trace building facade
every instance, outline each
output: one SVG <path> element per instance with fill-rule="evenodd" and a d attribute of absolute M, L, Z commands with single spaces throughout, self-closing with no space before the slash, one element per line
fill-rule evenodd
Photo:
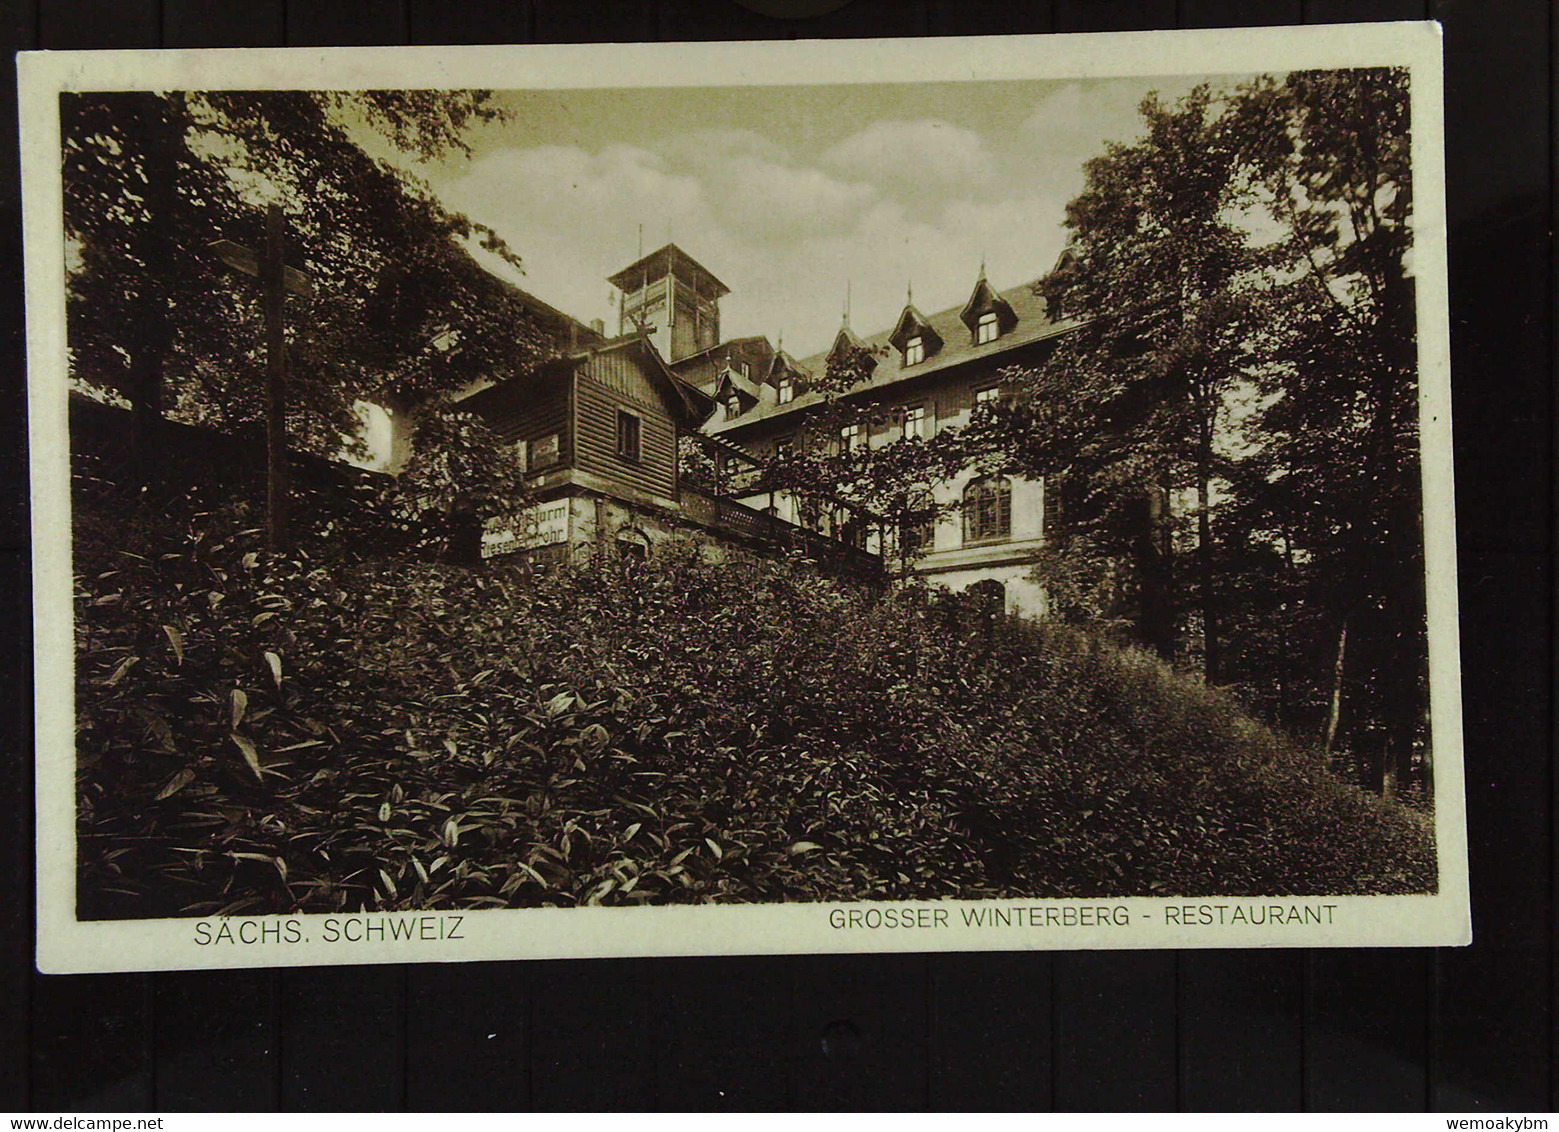
<path fill-rule="evenodd" d="M 718 301 L 729 289 L 678 247 L 670 244 L 611 277 L 623 292 L 620 330 L 653 328 L 654 341 L 667 343 L 669 371 L 707 395 L 715 405 L 702 430 L 739 447 L 761 465 L 786 446 L 817 442 L 807 424 L 825 398 L 815 387 L 833 359 L 845 350 L 864 350 L 871 374 L 844 394 L 845 402 L 876 410 L 827 443 L 878 447 L 905 440 L 929 439 L 941 429 L 964 425 L 981 402 L 1000 396 L 1003 369 L 1042 366 L 1069 327 L 1051 319 L 1032 282 L 998 292 L 981 271 L 965 304 L 925 315 L 909 300 L 893 326 L 861 337 L 845 322 L 828 350 L 797 359 L 761 336 L 709 342 L 706 328 L 718 326 Z M 1046 493 L 1043 481 L 984 476 L 967 471 L 933 487 L 932 495 L 944 515 L 927 529 L 889 534 L 914 540 L 920 550 L 912 568 L 932 582 L 956 590 L 999 586 L 1008 609 L 1037 615 L 1045 613 L 1044 592 L 1033 576 L 1038 551 L 1045 543 Z M 875 552 L 884 549 L 882 531 L 846 527 L 834 508 L 811 508 L 784 493 L 744 489 L 744 484 L 761 488 L 761 476 L 736 473 L 723 486 L 735 499 L 789 523 L 820 530 Z M 660 315 L 646 315 L 653 300 Z"/>
<path fill-rule="evenodd" d="M 685 441 L 715 452 L 711 460 L 740 454 L 698 431 L 714 409 L 708 396 L 670 371 L 650 338 L 636 331 L 573 350 L 500 380 L 481 382 L 463 392 L 460 405 L 481 417 L 503 443 L 510 447 L 529 502 L 516 513 L 485 516 L 481 541 L 483 558 L 517 555 L 539 568 L 606 554 L 638 558 L 672 542 L 696 542 L 709 557 L 736 561 L 755 554 L 799 553 L 831 571 L 869 579 L 881 573 L 877 563 L 862 551 L 712 492 L 683 473 Z"/>
<path fill-rule="evenodd" d="M 763 467 L 787 446 L 818 444 L 879 446 L 931 438 L 943 429 L 964 425 L 982 402 L 1001 396 L 1003 370 L 1043 365 L 1070 327 L 1050 318 L 1033 282 L 997 291 L 981 271 L 965 304 L 926 315 L 908 300 L 894 325 L 861 337 L 845 321 L 828 350 L 797 358 L 762 335 L 721 339 L 719 304 L 730 288 L 678 246 L 669 243 L 609 277 L 619 292 L 617 337 L 534 301 L 558 343 L 559 356 L 525 371 L 478 382 L 458 398 L 510 445 L 531 504 L 522 514 L 486 517 L 483 556 L 520 555 L 538 565 L 579 559 L 607 548 L 634 555 L 678 539 L 695 538 L 720 556 L 799 551 L 843 574 L 879 576 L 888 550 L 909 543 L 916 548 L 910 568 L 933 583 L 953 590 L 998 589 L 1009 610 L 1044 615 L 1045 595 L 1033 572 L 1046 538 L 1047 502 L 1044 482 L 965 471 L 930 488 L 941 517 L 912 531 L 884 531 L 880 522 L 822 491 L 801 494 L 767 487 Z M 817 384 L 844 350 L 864 359 L 870 373 L 842 396 L 843 402 L 869 410 L 837 437 L 819 437 L 812 421 L 826 397 Z"/>

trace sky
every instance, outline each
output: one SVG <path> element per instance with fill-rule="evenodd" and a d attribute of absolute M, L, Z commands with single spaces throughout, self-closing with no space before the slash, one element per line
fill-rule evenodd
<path fill-rule="evenodd" d="M 826 349 L 840 324 L 848 290 L 852 327 L 864 335 L 886 328 L 897 318 L 912 285 L 915 304 L 926 314 L 965 302 L 983 263 L 996 288 L 1016 286 L 1048 272 L 1065 242 L 1065 204 L 1084 187 L 1083 163 L 1113 141 L 1128 142 L 1141 135 L 1137 106 L 1151 90 L 1171 100 L 1201 81 L 1200 75 L 1158 79 L 505 92 L 497 96 L 513 117 L 471 131 L 472 157 L 416 170 L 446 204 L 497 230 L 526 263 L 520 286 L 578 319 L 600 318 L 616 333 L 615 294 L 605 278 L 631 263 L 644 253 L 674 241 L 732 289 L 721 305 L 723 338 L 763 333 L 798 357 Z"/>

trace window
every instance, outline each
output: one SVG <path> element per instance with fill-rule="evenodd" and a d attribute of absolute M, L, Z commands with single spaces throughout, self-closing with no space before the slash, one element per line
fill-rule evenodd
<path fill-rule="evenodd" d="M 547 467 L 560 462 L 560 436 L 556 432 L 539 438 L 533 439 L 528 442 L 529 449 L 527 467 L 533 470 Z"/>
<path fill-rule="evenodd" d="M 749 375 L 749 365 L 747 361 L 743 360 L 737 363 L 737 368 L 740 374 L 743 378 L 747 378 Z"/>
<path fill-rule="evenodd" d="M 1000 401 L 1001 390 L 999 384 L 976 390 L 974 399 L 976 407 L 983 405 L 994 405 Z"/>
<path fill-rule="evenodd" d="M 903 428 L 904 439 L 915 438 L 925 439 L 929 436 L 927 407 L 923 405 L 908 406 L 904 411 Z"/>
<path fill-rule="evenodd" d="M 733 419 L 741 414 L 740 400 L 738 394 L 733 391 L 728 396 L 725 402 L 725 414 L 727 419 Z"/>
<path fill-rule="evenodd" d="M 840 432 L 843 450 L 848 452 L 858 449 L 862 444 L 864 437 L 862 425 L 858 423 L 852 423 L 842 427 Z"/>
<path fill-rule="evenodd" d="M 920 336 L 915 336 L 906 341 L 904 349 L 904 365 L 908 366 L 917 364 L 925 360 L 925 345 L 924 338 Z"/>
<path fill-rule="evenodd" d="M 964 535 L 966 543 L 1004 540 L 1011 537 L 1011 482 L 1003 477 L 982 477 L 970 482 L 963 495 Z"/>
<path fill-rule="evenodd" d="M 1089 502 L 1089 491 L 1086 479 L 1052 473 L 1042 479 L 1042 533 L 1047 541 L 1056 541 L 1070 528 L 1076 528 L 1084 518 Z M 1148 500 L 1150 511 L 1160 505 L 1157 497 Z"/>
<path fill-rule="evenodd" d="M 1048 541 L 1052 535 L 1059 532 L 1063 525 L 1067 508 L 1065 504 L 1065 490 L 1061 476 L 1053 474 L 1045 477 L 1042 482 L 1042 530 Z"/>
<path fill-rule="evenodd" d="M 784 460 L 792 456 L 795 450 L 795 439 L 792 435 L 776 438 L 774 445 L 774 456 L 776 460 Z"/>
<path fill-rule="evenodd" d="M 979 316 L 976 331 L 976 340 L 977 344 L 987 343 L 995 340 L 999 335 L 1000 331 L 997 312 L 991 311 Z"/>
<path fill-rule="evenodd" d="M 934 550 L 934 520 L 927 518 L 918 518 L 905 521 L 901 529 L 902 550 L 911 555 Z"/>
<path fill-rule="evenodd" d="M 778 382 L 778 402 L 782 404 L 792 401 L 795 395 L 795 382 L 790 376 L 784 376 Z"/>
<path fill-rule="evenodd" d="M 619 408 L 617 415 L 617 455 L 625 461 L 636 463 L 640 462 L 641 442 L 641 423 L 639 417 Z"/>
<path fill-rule="evenodd" d="M 917 491 L 905 500 L 905 511 L 902 516 L 899 529 L 900 549 L 905 556 L 912 556 L 933 551 L 935 546 L 935 533 L 937 506 L 932 495 L 926 491 Z"/>

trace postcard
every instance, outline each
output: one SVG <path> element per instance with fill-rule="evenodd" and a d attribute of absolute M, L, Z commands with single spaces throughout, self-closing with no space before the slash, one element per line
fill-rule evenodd
<path fill-rule="evenodd" d="M 38 966 L 56 972 L 610 956 L 1010 949 L 1458 945 L 1470 940 L 1459 707 L 1439 32 L 1433 23 L 1137 34 L 676 45 L 48 53 L 21 55 L 37 694 Z"/>

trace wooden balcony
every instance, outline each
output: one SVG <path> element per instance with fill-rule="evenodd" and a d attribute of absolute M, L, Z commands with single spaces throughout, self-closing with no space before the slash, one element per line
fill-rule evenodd
<path fill-rule="evenodd" d="M 681 510 L 688 520 L 712 532 L 775 556 L 793 554 L 814 562 L 831 574 L 863 581 L 880 581 L 885 574 L 881 557 L 862 548 L 796 525 L 728 498 L 718 497 L 684 485 L 681 492 Z"/>

